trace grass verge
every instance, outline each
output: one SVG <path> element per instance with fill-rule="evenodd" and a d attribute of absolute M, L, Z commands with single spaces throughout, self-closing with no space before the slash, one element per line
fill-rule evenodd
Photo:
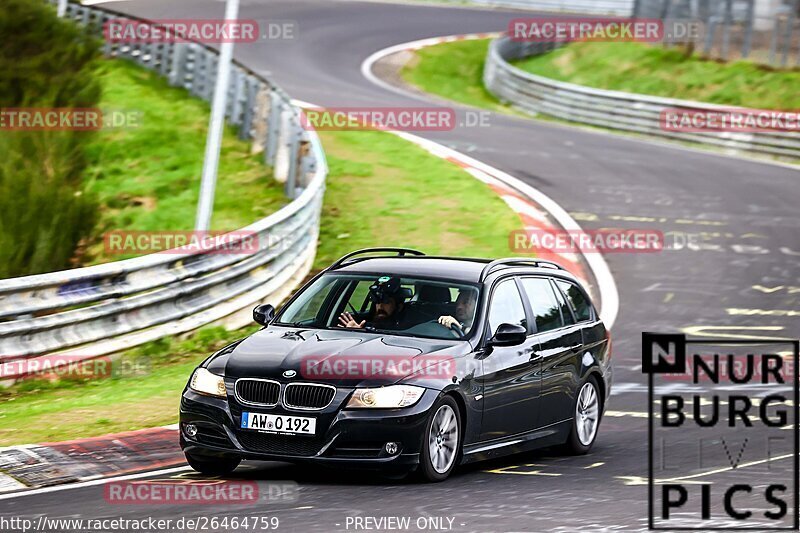
<path fill-rule="evenodd" d="M 382 245 L 410 246 L 434 254 L 509 256 L 508 233 L 521 227 L 521 220 L 487 186 L 460 169 L 389 133 L 371 131 L 323 132 L 322 141 L 327 153 L 330 170 L 323 211 L 320 245 L 314 266 L 321 268 L 354 248 Z M 176 423 L 180 394 L 193 368 L 208 355 L 228 342 L 254 331 L 255 327 L 230 333 L 218 327 L 201 329 L 187 339 L 166 338 L 126 352 L 118 365 L 122 368 L 145 368 L 145 373 L 133 374 L 125 373 L 99 380 L 26 381 L 0 392 L 0 445 L 63 440 Z"/>
<path fill-rule="evenodd" d="M 139 254 L 116 255 L 105 250 L 102 237 L 105 232 L 115 230 L 156 231 L 193 230 L 210 110 L 209 104 L 192 96 L 184 89 L 169 86 L 165 79 L 130 62 L 122 60 L 103 61 L 101 75 L 104 94 L 99 107 L 109 110 L 131 111 L 142 113 L 134 126 L 102 129 L 87 150 L 92 164 L 86 177 L 88 190 L 97 195 L 101 205 L 101 218 L 81 260 L 84 265 L 128 258 Z M 234 230 L 247 225 L 274 212 L 287 203 L 281 186 L 272 179 L 271 171 L 263 164 L 262 155 L 251 155 L 249 142 L 238 139 L 234 128 L 226 127 L 224 131 L 212 223 L 213 230 Z"/>
<path fill-rule="evenodd" d="M 777 70 L 747 62 L 724 63 L 687 56 L 679 50 L 634 43 L 586 43 L 575 43 L 550 53 L 515 62 L 516 66 L 529 72 L 554 79 L 598 88 L 756 108 L 794 110 L 800 108 L 800 69 Z M 403 79 L 425 91 L 466 104 L 498 111 L 508 111 L 509 107 L 502 104 L 484 89 L 481 76 L 490 40 L 470 40 L 439 44 L 416 51 L 416 59 L 401 70 Z"/>
<path fill-rule="evenodd" d="M 595 43 L 583 42 L 573 44 L 544 55 L 528 58 L 515 63 L 520 69 L 550 78 L 598 88 L 713 103 L 763 109 L 795 110 L 800 108 L 800 69 L 779 70 L 745 61 L 726 63 L 702 59 L 695 56 L 688 57 L 678 48 L 666 48 L 638 43 Z"/>

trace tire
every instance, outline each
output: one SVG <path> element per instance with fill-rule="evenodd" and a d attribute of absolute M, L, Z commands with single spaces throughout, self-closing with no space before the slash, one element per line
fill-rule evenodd
<path fill-rule="evenodd" d="M 603 400 L 600 395 L 600 391 L 597 380 L 594 376 L 590 376 L 579 388 L 576 396 L 570 433 L 563 447 L 565 452 L 574 455 L 583 455 L 588 453 L 592 447 L 596 439 L 601 418 Z M 591 429 L 586 425 L 588 420 L 593 420 L 593 425 Z"/>
<path fill-rule="evenodd" d="M 188 454 L 184 454 L 189 465 L 196 471 L 206 475 L 221 476 L 227 475 L 233 472 L 242 461 L 238 458 L 234 459 L 214 458 L 210 457 L 201 459 L 195 456 Z"/>
<path fill-rule="evenodd" d="M 419 468 L 417 470 L 418 477 L 427 482 L 441 482 L 448 478 L 456 466 L 460 457 L 462 434 L 461 416 L 455 400 L 450 396 L 442 396 L 431 409 L 422 439 Z"/>

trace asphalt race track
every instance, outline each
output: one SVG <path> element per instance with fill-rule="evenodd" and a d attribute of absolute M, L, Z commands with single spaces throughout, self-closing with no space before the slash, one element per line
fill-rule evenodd
<path fill-rule="evenodd" d="M 461 468 L 444 484 L 422 485 L 341 471 L 323 471 L 276 463 L 250 464 L 236 472 L 249 479 L 258 479 L 262 487 L 279 479 L 298 483 L 296 499 L 254 506 L 107 505 L 100 485 L 70 487 L 0 501 L 2 516 L 93 517 L 274 516 L 280 519 L 280 531 L 312 532 L 358 530 L 346 517 L 411 516 L 413 522 L 419 517 L 445 517 L 439 529 L 466 532 L 647 530 L 647 380 L 641 369 L 641 335 L 642 331 L 687 332 L 693 336 L 727 334 L 797 338 L 800 288 L 800 173 L 795 169 L 554 124 L 491 114 L 489 128 L 458 127 L 454 131 L 419 134 L 456 149 L 525 181 L 557 201 L 585 228 L 618 227 L 661 229 L 670 241 L 672 231 L 704 236 L 703 247 L 646 254 L 610 254 L 606 256 L 619 290 L 620 310 L 614 328 L 615 392 L 592 454 L 576 458 L 534 453 Z M 420 101 L 379 87 L 361 75 L 361 64 L 370 54 L 390 46 L 427 37 L 502 30 L 519 12 L 325 0 L 242 0 L 241 18 L 297 21 L 297 39 L 237 46 L 236 57 L 258 72 L 269 75 L 294 98 L 324 106 L 420 106 Z M 136 0 L 107 4 L 110 8 L 150 18 L 222 18 L 223 3 L 206 0 Z M 695 482 L 727 483 L 735 475 L 747 477 L 747 473 L 709 467 L 690 471 Z M 683 437 L 689 446 L 694 436 L 688 430 Z M 155 475 L 159 480 L 185 474 Z"/>

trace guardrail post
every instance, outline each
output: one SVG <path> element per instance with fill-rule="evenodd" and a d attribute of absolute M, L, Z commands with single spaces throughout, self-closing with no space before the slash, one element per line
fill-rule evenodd
<path fill-rule="evenodd" d="M 193 60 L 191 72 L 192 74 L 190 92 L 195 96 L 201 97 L 205 88 L 206 80 L 206 63 L 205 50 L 200 46 L 192 43 Z"/>
<path fill-rule="evenodd" d="M 273 171 L 274 176 L 277 182 L 282 183 L 286 183 L 289 178 L 291 167 L 291 141 L 292 135 L 290 118 L 291 116 L 291 110 L 287 109 L 287 105 L 284 101 L 279 101 L 278 117 L 279 129 L 275 137 L 277 145 L 274 158 Z"/>
<path fill-rule="evenodd" d="M 297 176 L 299 167 L 298 162 L 300 151 L 300 143 L 302 135 L 302 131 L 301 127 L 290 119 L 288 131 L 288 154 L 289 162 L 285 187 L 285 194 L 288 199 L 293 199 L 297 196 L 296 191 L 298 181 Z"/>
<path fill-rule="evenodd" d="M 172 46 L 172 52 L 170 70 L 168 78 L 170 85 L 177 86 L 183 86 L 185 77 L 185 63 L 186 59 L 187 45 L 183 43 L 177 43 Z"/>
<path fill-rule="evenodd" d="M 114 51 L 114 44 L 110 41 L 104 39 L 103 46 L 103 54 L 107 57 L 111 57 Z M 105 13 L 104 12 L 100 18 L 100 31 L 102 35 L 104 30 L 106 25 L 112 18 Z"/>
<path fill-rule="evenodd" d="M 742 58 L 745 59 L 750 55 L 752 47 L 752 41 L 754 26 L 754 22 L 755 0 L 748 0 L 747 4 L 746 21 L 745 34 L 741 52 Z"/>
<path fill-rule="evenodd" d="M 217 74 L 217 66 L 219 59 L 217 54 L 212 54 L 208 49 L 203 49 L 203 53 L 205 60 L 205 66 L 204 89 L 200 96 L 207 101 L 212 101 Z"/>
<path fill-rule="evenodd" d="M 270 111 L 271 104 L 269 90 L 264 86 L 256 86 L 257 91 L 255 99 L 255 108 L 252 119 L 252 142 L 251 153 L 254 154 L 258 153 L 265 149 L 269 133 L 268 128 L 268 118 Z"/>
<path fill-rule="evenodd" d="M 234 66 L 232 68 L 231 75 L 232 93 L 229 99 L 229 122 L 234 125 L 241 126 L 242 120 L 242 101 L 244 97 L 244 75 L 239 68 Z M 241 130 L 238 135 L 241 139 Z"/>
<path fill-rule="evenodd" d="M 794 0 L 790 6 L 787 6 L 788 10 L 784 38 L 784 44 L 781 62 L 781 66 L 784 67 L 787 65 L 789 55 L 792 43 L 792 35 L 794 27 L 794 23 L 796 14 L 800 5 L 800 0 Z"/>
<path fill-rule="evenodd" d="M 244 79 L 244 86 L 245 100 L 243 104 L 243 110 L 242 123 L 239 132 L 240 139 L 248 139 L 252 137 L 253 133 L 253 123 L 259 83 L 247 75 Z"/>
<path fill-rule="evenodd" d="M 170 60 L 170 44 L 166 43 L 158 43 L 155 48 L 157 57 L 155 65 L 157 65 L 157 70 L 162 77 L 167 77 L 170 71 L 171 65 Z"/>
<path fill-rule="evenodd" d="M 311 144 L 311 137 L 308 131 L 303 130 L 301 134 L 299 154 L 299 159 L 300 163 L 299 168 L 299 174 L 297 182 L 297 186 L 301 189 L 305 188 L 308 184 L 308 177 L 314 174 L 317 168 L 316 161 L 313 155 Z"/>
<path fill-rule="evenodd" d="M 266 140 L 267 144 L 265 150 L 265 163 L 271 166 L 275 166 L 275 162 L 281 125 L 282 111 L 282 105 L 279 96 L 273 88 L 269 93 L 270 103 L 270 111 L 268 119 L 268 132 Z"/>

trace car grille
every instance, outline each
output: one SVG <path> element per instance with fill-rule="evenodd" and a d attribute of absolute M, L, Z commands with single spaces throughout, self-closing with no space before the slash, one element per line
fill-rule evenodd
<path fill-rule="evenodd" d="M 336 388 L 332 386 L 319 384 L 299 384 L 291 383 L 286 386 L 284 393 L 284 406 L 292 408 L 315 410 L 322 409 L 328 406 L 332 401 L 336 393 Z"/>
<path fill-rule="evenodd" d="M 280 383 L 268 380 L 244 378 L 236 381 L 235 390 L 237 398 L 244 403 L 268 406 L 273 406 L 277 405 L 280 392 Z"/>
<path fill-rule="evenodd" d="M 316 437 L 289 436 L 265 434 L 253 431 L 238 431 L 236 434 L 240 443 L 246 450 L 261 453 L 271 453 L 280 455 L 301 456 L 312 456 L 317 454 L 321 449 L 324 443 L 323 439 Z"/>

